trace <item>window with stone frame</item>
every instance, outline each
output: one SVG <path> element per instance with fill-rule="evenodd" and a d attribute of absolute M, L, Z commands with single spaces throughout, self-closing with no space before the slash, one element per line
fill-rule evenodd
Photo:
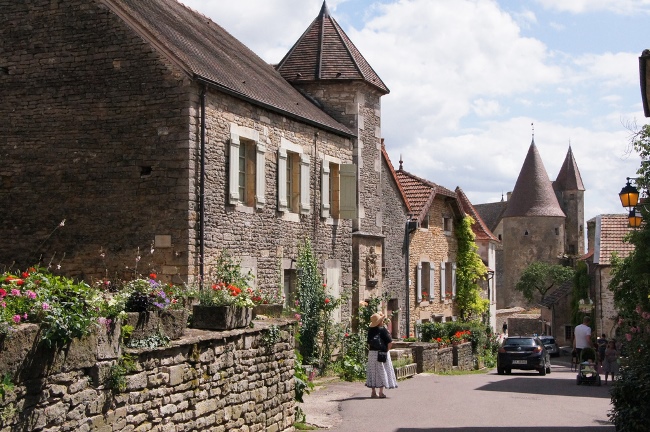
<path fill-rule="evenodd" d="M 443 230 L 446 235 L 451 235 L 453 228 L 453 219 L 450 217 L 444 216 L 443 219 Z"/>
<path fill-rule="evenodd" d="M 323 157 L 321 167 L 321 217 L 325 218 L 340 219 L 353 219 L 357 217 L 357 206 L 356 202 L 357 194 L 357 180 L 356 176 L 357 168 L 355 164 L 344 164 L 337 158 L 327 156 Z"/>
<path fill-rule="evenodd" d="M 282 137 L 280 149 L 278 151 L 278 211 L 289 213 L 302 214 L 307 214 L 311 211 L 310 202 L 310 156 L 303 153 L 302 147 L 292 143 Z"/>
<path fill-rule="evenodd" d="M 456 262 L 441 262 L 440 267 L 441 298 L 455 298 L 456 294 Z"/>
<path fill-rule="evenodd" d="M 249 207 L 262 208 L 265 203 L 265 145 L 259 141 L 259 133 L 253 129 L 240 126 L 233 123 L 230 127 L 229 158 L 229 185 L 228 204 Z"/>
<path fill-rule="evenodd" d="M 432 266 L 430 262 L 422 261 L 417 265 L 416 272 L 416 281 L 417 283 L 416 288 L 417 290 L 416 295 L 418 302 L 427 301 L 432 301 L 434 298 L 434 289 L 435 273 L 434 266 Z"/>
<path fill-rule="evenodd" d="M 285 307 L 295 307 L 294 303 L 296 299 L 297 279 L 297 271 L 294 269 L 285 269 L 283 272 L 283 292 L 285 300 Z"/>

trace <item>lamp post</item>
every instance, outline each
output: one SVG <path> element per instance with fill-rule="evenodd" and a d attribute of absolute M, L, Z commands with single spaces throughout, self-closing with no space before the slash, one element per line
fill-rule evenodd
<path fill-rule="evenodd" d="M 637 188 L 630 183 L 635 181 L 629 177 L 627 177 L 626 185 L 624 186 L 619 194 L 622 206 L 628 208 L 629 212 L 628 216 L 629 226 L 637 229 L 641 224 L 642 220 L 642 215 L 636 208 L 639 203 L 639 192 Z"/>

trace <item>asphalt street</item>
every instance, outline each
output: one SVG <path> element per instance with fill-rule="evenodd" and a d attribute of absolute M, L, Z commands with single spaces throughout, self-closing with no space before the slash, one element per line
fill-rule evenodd
<path fill-rule="evenodd" d="M 322 430 L 360 432 L 366 431 L 381 432 L 457 432 L 461 431 L 474 432 L 516 431 L 529 432 L 612 432 L 616 429 L 608 420 L 607 414 L 611 408 L 609 386 L 588 386 L 576 384 L 576 372 L 569 369 L 568 357 L 553 361 L 552 374 L 541 376 L 535 372 L 515 371 L 510 375 L 497 375 L 496 369 L 483 374 L 455 375 L 420 374 L 400 382 L 397 389 L 387 390 L 388 399 L 370 399 L 370 390 L 361 382 L 350 383 L 331 380 L 319 381 L 316 389 L 306 397 L 302 408 L 307 416 L 306 421 Z"/>

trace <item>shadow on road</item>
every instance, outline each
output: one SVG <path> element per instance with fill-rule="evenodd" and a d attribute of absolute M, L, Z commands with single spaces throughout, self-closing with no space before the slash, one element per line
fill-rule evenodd
<path fill-rule="evenodd" d="M 550 377 L 532 376 L 528 377 L 526 373 L 518 376 L 514 373 L 509 378 L 490 383 L 476 389 L 486 391 L 504 392 L 554 395 L 576 397 L 611 398 L 607 387 L 603 387 L 584 385 L 577 386 L 575 380 L 559 379 L 548 378 Z"/>
<path fill-rule="evenodd" d="M 396 432 L 460 432 L 495 432 L 499 431 L 518 432 L 597 432 L 614 431 L 614 426 L 612 425 L 602 426 L 576 427 L 540 427 L 536 426 L 530 427 L 514 427 L 510 426 L 506 427 L 470 427 L 448 428 L 398 428 L 393 431 Z"/>

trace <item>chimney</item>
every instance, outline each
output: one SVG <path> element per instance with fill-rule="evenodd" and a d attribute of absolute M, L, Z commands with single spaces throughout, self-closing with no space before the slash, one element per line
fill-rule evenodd
<path fill-rule="evenodd" d="M 510 192 L 507 192 L 506 199 L 508 201 L 510 201 L 512 195 L 512 191 L 508 191 Z"/>

